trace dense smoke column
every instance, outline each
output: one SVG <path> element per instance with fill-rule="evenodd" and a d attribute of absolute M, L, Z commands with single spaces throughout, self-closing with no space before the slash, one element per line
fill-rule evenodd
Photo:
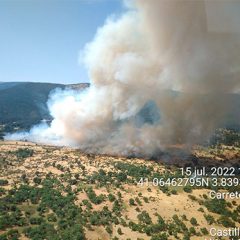
<path fill-rule="evenodd" d="M 240 55 L 240 44 L 239 33 L 234 31 L 228 32 L 215 31 L 209 28 L 209 23 L 216 18 L 217 10 L 207 14 L 206 1 L 152 0 L 137 0 L 131 1 L 131 5 L 125 14 L 118 18 L 109 18 L 103 27 L 98 30 L 94 39 L 84 49 L 83 60 L 88 70 L 91 81 L 91 87 L 83 93 L 73 92 L 57 92 L 49 99 L 49 108 L 54 119 L 50 127 L 40 131 L 35 127 L 26 138 L 31 140 L 75 146 L 91 152 L 128 155 L 133 153 L 146 156 L 152 156 L 170 144 L 182 143 L 187 144 L 204 141 L 209 138 L 214 130 L 223 123 L 231 103 L 224 96 L 239 89 Z M 152 114 L 150 120 L 145 120 L 150 116 L 141 116 L 142 108 L 152 102 L 157 114 Z M 223 25 L 220 20 L 219 25 Z"/>

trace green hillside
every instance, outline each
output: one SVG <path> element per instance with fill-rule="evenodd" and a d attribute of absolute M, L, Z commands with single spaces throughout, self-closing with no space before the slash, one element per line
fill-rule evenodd
<path fill-rule="evenodd" d="M 4 126 L 4 131 L 12 131 L 17 128 L 24 129 L 28 128 L 34 124 L 39 123 L 43 119 L 50 119 L 46 103 L 48 98 L 49 93 L 56 88 L 65 88 L 65 85 L 60 84 L 40 83 L 0 83 L 0 124 Z"/>

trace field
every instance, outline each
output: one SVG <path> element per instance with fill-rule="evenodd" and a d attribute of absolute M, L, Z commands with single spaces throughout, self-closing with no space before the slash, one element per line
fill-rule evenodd
<path fill-rule="evenodd" d="M 240 199 L 233 199 L 221 200 L 209 198 L 209 187 L 173 186 L 161 186 L 153 183 L 151 179 L 166 179 L 180 176 L 179 163 L 169 165 L 159 162 L 135 158 L 127 158 L 85 154 L 78 150 L 64 147 L 56 147 L 24 142 L 6 142 L 0 142 L 0 166 L 1 170 L 0 181 L 0 239 L 92 239 L 149 239 L 153 240 L 162 239 L 205 239 L 209 234 L 209 228 L 214 227 L 221 229 L 240 226 Z M 221 146 L 219 150 L 207 149 L 196 149 L 194 153 L 198 158 L 202 156 L 216 159 L 221 162 L 226 162 L 226 157 L 232 157 L 228 152 L 228 146 Z M 240 149 L 235 147 L 235 157 L 240 155 Z M 149 179 L 149 183 L 141 183 L 141 178 Z M 227 190 L 236 191 L 239 187 Z M 225 188 L 219 189 L 214 189 L 224 192 Z M 221 161 L 224 155 L 225 161 Z"/>

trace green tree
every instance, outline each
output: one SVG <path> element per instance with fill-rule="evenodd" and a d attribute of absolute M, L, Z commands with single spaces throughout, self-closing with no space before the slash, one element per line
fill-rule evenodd
<path fill-rule="evenodd" d="M 195 226 L 199 225 L 198 224 L 196 218 L 192 217 L 190 220 L 191 224 Z"/>
<path fill-rule="evenodd" d="M 136 205 L 135 204 L 135 202 L 133 198 L 130 198 L 129 200 L 129 204 L 132 206 Z"/>
<path fill-rule="evenodd" d="M 119 235 L 122 235 L 123 233 L 120 227 L 119 229 L 118 227 L 117 231 Z"/>

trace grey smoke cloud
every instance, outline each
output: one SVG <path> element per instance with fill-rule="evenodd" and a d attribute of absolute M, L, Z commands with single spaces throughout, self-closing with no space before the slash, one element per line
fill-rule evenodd
<path fill-rule="evenodd" d="M 93 41 L 87 44 L 82 57 L 88 70 L 91 81 L 91 87 L 84 92 L 72 91 L 58 91 L 51 95 L 48 104 L 51 114 L 54 119 L 50 126 L 35 126 L 29 133 L 25 133 L 24 137 L 30 140 L 52 144 L 76 146 L 90 152 L 128 155 L 133 153 L 142 155 L 150 156 L 163 149 L 169 144 L 184 143 L 190 144 L 204 140 L 210 137 L 215 128 L 224 122 L 231 103 L 223 98 L 224 94 L 235 92 L 240 86 L 240 34 L 236 31 L 212 31 L 207 24 L 213 19 L 215 23 L 217 12 L 211 11 L 207 14 L 205 1 L 171 0 L 137 0 L 128 2 L 129 10 L 117 19 L 109 18 L 103 27 L 98 30 Z M 140 117 L 143 108 L 148 102 L 153 102 L 157 114 L 151 114 L 149 122 Z M 21 138 L 21 134 L 8 136 L 8 138 Z M 135 120 L 141 118 L 141 124 Z M 236 22 L 236 14 L 234 14 L 234 22 Z M 237 20 L 240 25 L 240 15 Z"/>

